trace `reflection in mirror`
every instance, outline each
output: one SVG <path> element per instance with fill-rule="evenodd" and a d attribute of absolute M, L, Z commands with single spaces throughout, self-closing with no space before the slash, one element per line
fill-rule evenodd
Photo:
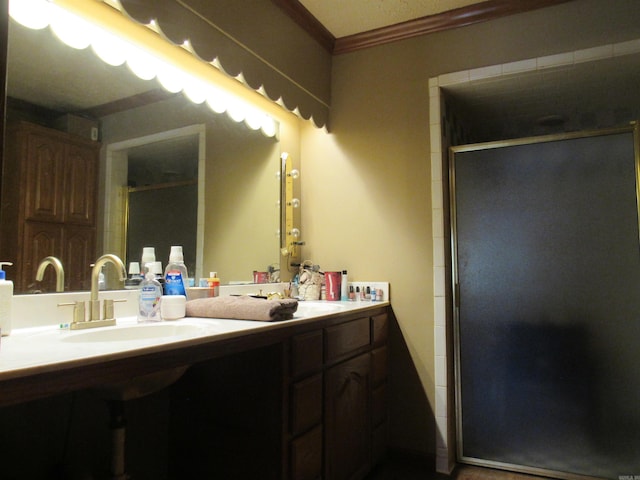
<path fill-rule="evenodd" d="M 24 121 L 57 131 L 65 131 L 64 136 L 101 147 L 95 161 L 96 175 L 85 165 L 86 178 L 68 173 L 78 173 L 78 156 L 71 155 L 60 185 L 48 193 L 61 218 L 31 218 L 29 209 L 18 212 L 25 199 L 17 197 L 9 206 L 17 213 L 7 214 L 7 202 L 2 198 L 2 233 L 13 230 L 14 240 L 0 239 L 1 257 L 15 262 L 7 277 L 16 279 L 16 293 L 24 293 L 33 288 L 54 292 L 55 278 L 52 271 L 46 272 L 42 285 L 33 285 L 38 262 L 47 255 L 59 255 L 65 266 L 66 289 L 88 289 L 89 263 L 104 253 L 115 253 L 128 262 L 140 260 L 141 246 L 157 246 L 157 259 L 165 265 L 168 259 L 167 245 L 184 243 L 185 255 L 192 264 L 189 274 L 197 278 L 215 270 L 224 282 L 252 282 L 253 272 L 279 268 L 279 184 L 275 173 L 280 169 L 278 141 L 231 120 L 227 114 L 216 114 L 204 104 L 194 105 L 181 94 L 170 94 L 162 90 L 157 80 L 143 81 L 132 75 L 127 66 L 112 67 L 100 62 L 89 49 L 75 50 L 63 45 L 48 29 L 30 30 L 11 20 L 9 25 L 7 123 L 12 126 Z M 136 201 L 126 201 L 146 189 L 155 194 L 134 209 L 135 218 L 147 220 L 137 229 L 145 235 L 129 243 L 127 236 L 127 211 Z M 55 149 L 34 146 L 36 163 L 42 168 L 51 168 L 57 172 L 60 155 Z M 163 189 L 185 181 L 196 184 L 196 206 L 177 206 L 184 195 Z M 197 145 L 197 159 L 190 160 L 189 170 L 198 175 L 185 180 L 174 162 L 183 157 L 182 145 Z M 22 161 L 30 150 L 18 149 L 17 137 L 7 136 L 6 148 Z M 76 178 L 85 196 L 69 199 L 62 194 L 73 191 L 63 179 Z M 2 185 L 23 181 L 15 171 L 5 171 Z M 192 226 L 187 228 L 178 222 L 189 215 L 170 213 L 169 205 L 183 213 L 188 210 Z M 83 220 L 73 220 L 70 215 L 77 210 L 85 212 Z M 66 140 L 60 140 L 65 156 L 71 148 Z M 34 226 L 48 228 L 34 233 Z M 191 230 L 188 241 L 183 235 Z"/>
<path fill-rule="evenodd" d="M 188 272 L 199 277 L 201 273 L 196 271 L 197 233 L 201 236 L 202 232 L 198 232 L 197 216 L 198 210 L 198 187 L 199 141 L 200 137 L 198 133 L 191 135 L 178 136 L 130 148 L 127 157 L 127 195 L 125 199 L 126 226 L 125 235 L 127 264 L 138 262 L 138 266 L 144 266 L 141 255 L 144 247 L 153 247 L 157 261 L 168 260 L 171 245 L 179 245 L 183 247 L 184 259 Z M 166 224 L 166 218 L 172 218 L 171 225 Z"/>

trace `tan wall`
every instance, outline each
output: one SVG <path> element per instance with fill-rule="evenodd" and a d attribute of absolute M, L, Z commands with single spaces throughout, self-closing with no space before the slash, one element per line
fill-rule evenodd
<path fill-rule="evenodd" d="M 305 126 L 302 131 L 302 234 L 307 243 L 303 254 L 326 269 L 348 268 L 351 279 L 359 280 L 387 280 L 391 282 L 392 303 L 402 337 L 393 340 L 391 387 L 392 446 L 432 455 L 435 450 L 434 404 L 433 297 L 430 141 L 429 136 L 428 79 L 441 74 L 627 40 L 640 37 L 640 11 L 635 0 L 600 1 L 596 0 L 579 0 L 559 6 L 334 57 L 332 92 L 331 134 Z"/>

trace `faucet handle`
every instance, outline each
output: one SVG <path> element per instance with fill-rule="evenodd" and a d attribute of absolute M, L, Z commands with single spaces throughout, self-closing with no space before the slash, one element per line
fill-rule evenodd
<path fill-rule="evenodd" d="M 113 303 L 115 302 L 111 299 L 104 299 L 103 304 L 103 319 L 107 320 L 109 319 L 113 319 L 114 317 L 114 308 Z"/>
<path fill-rule="evenodd" d="M 115 318 L 114 309 L 114 303 L 119 303 L 126 302 L 128 299 L 104 299 L 103 308 L 103 320 L 111 320 Z"/>
<path fill-rule="evenodd" d="M 59 302 L 58 306 L 74 306 L 73 314 L 73 318 L 72 323 L 75 324 L 81 322 L 86 322 L 85 311 L 85 302 L 81 301 L 76 302 L 60 303 Z"/>

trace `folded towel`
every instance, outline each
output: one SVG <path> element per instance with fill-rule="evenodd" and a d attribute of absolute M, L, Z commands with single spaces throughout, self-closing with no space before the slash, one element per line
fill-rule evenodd
<path fill-rule="evenodd" d="M 288 320 L 292 318 L 297 309 L 298 301 L 294 299 L 277 299 L 271 300 L 256 298 L 248 296 L 223 296 L 219 297 L 205 298 L 190 300 L 186 303 L 186 316 L 194 317 L 219 318 L 264 321 L 273 321 Z"/>

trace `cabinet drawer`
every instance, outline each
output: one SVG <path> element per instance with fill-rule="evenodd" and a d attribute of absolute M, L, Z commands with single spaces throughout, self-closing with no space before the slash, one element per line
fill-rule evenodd
<path fill-rule="evenodd" d="M 353 352 L 370 344 L 370 329 L 369 318 L 365 317 L 342 324 L 331 327 L 325 328 L 325 348 L 326 362 L 330 363 Z"/>
<path fill-rule="evenodd" d="M 291 451 L 290 459 L 291 473 L 290 478 L 293 480 L 314 480 L 322 478 L 322 461 L 323 457 L 322 440 L 322 429 L 319 425 L 318 427 L 291 442 Z"/>
<path fill-rule="evenodd" d="M 297 377 L 316 372 L 322 368 L 323 360 L 323 334 L 322 330 L 318 330 L 294 336 L 291 341 L 291 373 L 293 377 Z"/>
<path fill-rule="evenodd" d="M 383 313 L 372 317 L 372 341 L 374 346 L 376 346 L 384 343 L 388 340 L 389 330 L 389 317 L 387 313 Z"/>
<path fill-rule="evenodd" d="M 322 373 L 300 381 L 291 386 L 291 431 L 293 435 L 297 435 L 302 432 L 309 429 L 315 425 L 320 424 L 322 420 Z"/>
<path fill-rule="evenodd" d="M 372 380 L 374 386 L 379 384 L 385 381 L 388 376 L 388 347 L 384 346 L 384 347 L 379 348 L 372 351 Z"/>

